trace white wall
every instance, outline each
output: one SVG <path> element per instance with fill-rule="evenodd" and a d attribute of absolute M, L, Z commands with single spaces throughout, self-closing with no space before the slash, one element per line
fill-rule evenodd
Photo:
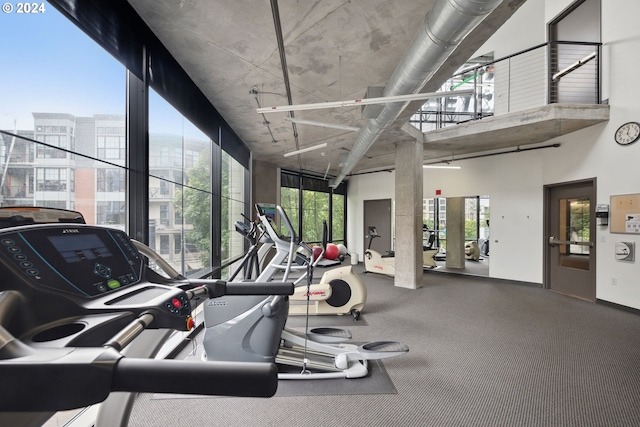
<path fill-rule="evenodd" d="M 541 152 L 537 151 L 524 154 L 511 154 L 474 160 L 455 162 L 461 166 L 461 170 L 442 170 L 428 169 L 424 170 L 424 198 L 434 198 L 437 189 L 441 190 L 441 197 L 452 197 L 486 195 L 490 196 L 490 225 L 491 251 L 490 276 L 538 283 L 542 282 L 542 225 L 542 179 L 539 172 L 542 168 Z M 350 224 L 360 224 L 363 219 L 363 200 L 394 197 L 394 174 L 385 172 L 353 177 L 349 180 L 348 215 Z M 349 249 L 359 254 L 363 253 L 363 239 L 361 227 L 349 227 L 348 234 Z M 522 173 L 529 168 L 539 173 Z M 520 249 L 514 251 L 514 246 Z"/>
<path fill-rule="evenodd" d="M 543 274 L 543 185 L 597 177 L 597 203 L 609 204 L 611 195 L 640 193 L 640 142 L 627 146 L 618 146 L 613 139 L 614 130 L 627 121 L 640 121 L 640 87 L 635 80 L 640 65 L 640 27 L 634 21 L 640 14 L 640 1 L 602 1 L 603 73 L 603 98 L 610 100 L 611 112 L 609 121 L 547 142 L 559 142 L 562 147 L 462 161 L 460 170 L 424 170 L 424 198 L 434 197 L 436 189 L 442 189 L 442 197 L 486 195 L 490 196 L 491 277 L 541 283 Z M 632 241 L 640 250 L 640 236 L 610 233 L 608 227 L 598 227 L 596 239 L 597 263 L 597 298 L 640 309 L 640 256 L 632 263 L 617 261 L 614 256 L 614 246 L 616 241 Z M 379 173 L 350 177 L 349 182 L 348 209 L 349 222 L 348 237 L 350 250 L 363 254 L 361 229 L 363 200 L 394 197 L 394 174 Z M 529 29 L 542 30 L 546 35 L 546 22 L 567 7 L 570 1 L 529 0 L 512 18 L 515 25 L 506 25 L 489 41 L 504 40 L 519 50 L 528 47 L 511 42 L 521 36 L 528 40 Z M 543 3 L 547 6 L 542 14 L 539 8 Z M 617 285 L 612 285 L 612 278 L 617 279 Z M 545 40 L 532 41 L 531 46 Z"/>
<path fill-rule="evenodd" d="M 545 0 L 527 0 L 509 20 L 503 24 L 499 31 L 486 42 L 472 57 L 483 55 L 493 52 L 495 60 L 506 56 L 532 47 L 547 42 L 547 31 L 546 26 L 536 24 L 545 20 Z M 517 34 L 517 37 L 505 37 L 504 34 Z M 548 2 L 557 1 L 559 0 L 546 0 Z"/>
<path fill-rule="evenodd" d="M 537 2 L 544 2 L 544 6 L 545 10 L 544 15 L 545 22 L 550 22 L 566 9 L 572 4 L 573 4 L 573 0 L 534 0 Z M 611 0 L 600 0 L 604 2 L 608 1 L 611 2 Z M 526 0 L 529 2 L 530 0 Z"/>

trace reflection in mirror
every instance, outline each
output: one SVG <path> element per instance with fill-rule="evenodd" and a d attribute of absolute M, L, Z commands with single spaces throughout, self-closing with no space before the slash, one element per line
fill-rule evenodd
<path fill-rule="evenodd" d="M 465 269 L 450 269 L 451 272 L 482 276 L 489 276 L 490 232 L 489 226 L 490 220 L 490 199 L 488 195 L 465 197 L 465 211 L 464 215 L 465 221 L 464 241 L 465 253 Z M 433 247 L 438 248 L 438 252 L 435 257 L 437 265 L 436 269 L 447 272 L 446 261 L 446 250 L 447 244 L 446 221 L 447 206 L 446 198 L 423 199 L 423 237 L 424 241 L 423 246 L 427 245 L 430 233 L 435 235 Z"/>

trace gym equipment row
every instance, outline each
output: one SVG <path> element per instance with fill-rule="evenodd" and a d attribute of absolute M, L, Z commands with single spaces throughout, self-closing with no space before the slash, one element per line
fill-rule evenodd
<path fill-rule="evenodd" d="M 357 300 L 356 307 L 360 310 L 366 297 L 366 289 L 361 280 L 353 281 L 349 289 L 350 298 L 339 298 L 339 304 L 331 304 L 331 298 L 323 298 L 321 294 L 330 295 L 332 285 L 326 280 L 317 285 L 312 285 L 312 274 L 315 262 L 312 248 L 299 240 L 287 215 L 280 205 L 256 205 L 258 218 L 276 249 L 275 255 L 256 279 L 260 282 L 272 281 L 278 272 L 283 272 L 281 280 L 287 281 L 291 272 L 298 269 L 294 264 L 299 249 L 306 253 L 307 264 L 300 267 L 306 271 L 293 283 L 297 290 L 289 299 L 276 294 L 267 298 L 226 296 L 223 304 L 206 304 L 204 308 L 205 326 L 203 344 L 206 360 L 225 361 L 231 360 L 276 362 L 280 368 L 279 379 L 297 379 L 360 378 L 368 375 L 368 361 L 400 356 L 410 351 L 407 345 L 393 341 L 378 341 L 357 345 L 348 342 L 351 338 L 351 333 L 344 329 L 323 327 L 300 332 L 285 327 L 290 299 L 305 301 L 306 314 L 339 314 L 352 311 L 351 298 Z M 279 235 L 271 223 L 278 218 L 288 232 L 288 236 Z M 317 299 L 311 304 L 315 289 L 319 289 Z M 341 293 L 346 294 L 343 287 L 348 286 L 340 281 Z M 216 345 L 225 341 L 225 346 Z"/>
<path fill-rule="evenodd" d="M 188 331 L 195 327 L 191 312 L 200 301 L 215 301 L 224 296 L 275 295 L 283 299 L 293 293 L 293 284 L 280 282 L 260 283 L 230 283 L 214 280 L 190 280 L 174 272 L 172 276 L 164 277 L 150 269 L 137 248 L 139 244 L 117 229 L 86 225 L 81 213 L 56 209 L 0 207 L 0 260 L 0 361 L 0 425 L 23 426 L 40 425 L 57 411 L 78 408 L 104 401 L 114 391 L 269 397 L 277 390 L 277 366 L 273 363 L 239 362 L 234 361 L 200 362 L 173 360 L 156 360 L 152 358 L 168 334 L 152 334 L 153 330 Z M 151 333 L 138 358 L 124 357 L 130 345 L 147 333 Z M 123 418 L 128 417 L 125 409 L 117 408 Z"/>
<path fill-rule="evenodd" d="M 255 281 L 233 282 L 187 279 L 176 271 L 154 251 L 117 229 L 87 225 L 80 213 L 58 209 L 24 207 L 0 208 L 0 273 L 5 280 L 0 287 L 0 374 L 4 380 L 0 386 L 0 425 L 39 426 L 55 412 L 101 403 L 96 425 L 126 425 L 137 392 L 270 397 L 276 392 L 278 379 L 357 378 L 367 375 L 367 360 L 399 356 L 409 351 L 406 345 L 391 341 L 378 341 L 357 346 L 347 342 L 351 337 L 350 332 L 331 328 L 317 328 L 300 332 L 284 329 L 295 284 L 288 280 L 294 255 L 301 247 L 313 261 L 312 249 L 298 240 L 284 211 L 278 206 L 276 210 L 291 233 L 289 239 L 278 236 L 262 208 L 258 207 L 260 221 L 276 248 L 276 256 Z M 204 337 L 205 361 L 154 360 L 162 344 L 173 331 L 191 331 L 195 325 L 191 312 L 202 302 L 205 328 Z M 313 263 L 308 262 L 297 286 L 306 286 L 306 305 L 310 304 Z M 285 275 L 278 281 L 272 279 L 285 260 Z"/>

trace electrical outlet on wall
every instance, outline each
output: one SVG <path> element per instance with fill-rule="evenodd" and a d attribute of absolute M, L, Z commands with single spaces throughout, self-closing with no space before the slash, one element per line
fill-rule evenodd
<path fill-rule="evenodd" d="M 617 278 L 613 277 L 611 279 L 611 285 L 616 286 L 617 286 Z"/>

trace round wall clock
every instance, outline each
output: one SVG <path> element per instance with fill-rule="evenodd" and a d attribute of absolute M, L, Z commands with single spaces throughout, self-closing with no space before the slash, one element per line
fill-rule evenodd
<path fill-rule="evenodd" d="M 621 145 L 627 145 L 631 144 L 640 138 L 640 124 L 636 122 L 629 122 L 620 126 L 615 133 L 614 137 L 616 142 Z"/>

